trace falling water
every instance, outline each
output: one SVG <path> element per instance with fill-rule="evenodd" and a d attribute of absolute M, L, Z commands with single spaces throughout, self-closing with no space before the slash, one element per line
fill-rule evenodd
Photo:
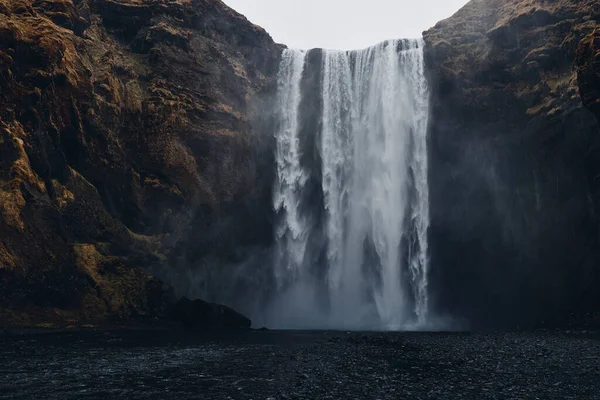
<path fill-rule="evenodd" d="M 285 305 L 285 313 L 296 314 L 297 327 L 320 327 L 362 329 L 400 329 L 414 323 L 424 324 L 428 317 L 428 279 L 427 232 L 429 224 L 426 135 L 428 112 L 428 98 L 423 66 L 423 42 L 419 40 L 399 40 L 386 42 L 361 51 L 322 51 L 320 91 L 305 89 L 303 77 L 309 69 L 306 53 L 286 49 L 281 63 L 278 86 L 279 128 L 276 133 L 278 176 L 275 192 L 274 208 L 278 211 L 275 268 L 279 291 L 276 299 L 280 312 L 272 317 L 274 325 L 289 327 L 281 316 L 281 304 Z M 301 134 L 308 134 L 300 128 L 302 121 L 316 116 L 302 114 L 302 100 L 322 103 L 316 148 L 302 148 Z M 309 265 L 307 252 L 319 252 L 318 248 L 308 246 L 308 238 L 321 229 L 324 260 L 315 272 L 315 265 Z M 322 200 L 306 204 L 307 181 L 311 175 L 321 178 Z M 304 153 L 319 153 L 319 165 L 307 166 L 300 162 Z M 309 223 L 305 209 L 322 209 L 314 214 L 322 219 L 321 224 Z M 316 299 L 320 287 L 325 287 L 326 299 Z"/>
<path fill-rule="evenodd" d="M 276 210 L 283 209 L 285 213 L 276 226 L 276 245 L 275 270 L 276 280 L 281 286 L 287 282 L 293 282 L 302 266 L 305 251 L 307 234 L 304 221 L 299 212 L 299 195 L 306 181 L 306 174 L 300 166 L 300 155 L 298 135 L 300 94 L 300 83 L 304 66 L 305 53 L 287 49 L 283 52 L 278 79 L 278 88 L 279 124 L 277 138 L 277 177 L 274 204 Z"/>

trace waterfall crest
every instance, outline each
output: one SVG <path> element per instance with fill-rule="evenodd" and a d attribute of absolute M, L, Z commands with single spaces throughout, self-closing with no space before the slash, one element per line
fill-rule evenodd
<path fill-rule="evenodd" d="M 274 192 L 274 207 L 277 213 L 275 271 L 277 290 L 268 319 L 271 326 L 289 328 L 401 329 L 413 324 L 425 324 L 428 318 L 428 259 L 427 232 L 429 224 L 429 207 L 427 173 L 427 145 L 428 93 L 424 73 L 422 40 L 393 40 L 359 51 L 320 51 L 321 66 L 309 61 L 309 52 L 284 50 L 278 78 L 277 180 Z M 319 103 L 319 115 L 305 111 Z"/>

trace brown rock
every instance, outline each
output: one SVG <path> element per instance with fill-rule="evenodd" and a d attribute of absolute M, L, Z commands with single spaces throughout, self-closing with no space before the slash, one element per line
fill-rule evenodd
<path fill-rule="evenodd" d="M 578 49 L 576 62 L 578 82 L 581 96 L 584 105 L 592 111 L 600 121 L 600 28 L 596 28 L 595 31 L 586 36 L 580 43 Z"/>
<path fill-rule="evenodd" d="M 199 300 L 192 301 L 184 297 L 172 306 L 169 312 L 170 318 L 175 321 L 182 323 L 188 329 L 249 329 L 251 326 L 251 320 L 228 307 Z"/>
<path fill-rule="evenodd" d="M 0 0 L 0 239 L 0 308 L 3 325 L 15 321 L 33 324 L 43 318 L 70 323 L 159 317 L 164 314 L 163 300 L 170 290 L 150 274 L 159 270 L 169 276 L 178 265 L 192 266 L 208 254 L 229 254 L 231 246 L 266 240 L 245 230 L 228 232 L 229 241 L 219 240 L 213 229 L 235 209 L 241 224 L 266 224 L 268 204 L 256 210 L 245 209 L 269 197 L 270 177 L 261 170 L 267 162 L 259 152 L 260 125 L 253 124 L 263 100 L 273 89 L 281 50 L 264 31 L 216 0 Z M 255 213 L 265 213 L 255 220 Z"/>

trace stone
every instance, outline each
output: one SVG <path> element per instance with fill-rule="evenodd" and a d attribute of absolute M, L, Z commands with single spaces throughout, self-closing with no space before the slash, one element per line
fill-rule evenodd
<path fill-rule="evenodd" d="M 230 262 L 238 247 L 262 245 L 270 240 L 271 158 L 267 130 L 254 122 L 264 99 L 274 92 L 281 49 L 262 28 L 257 27 L 219 1 L 157 0 L 0 0 L 0 225 L 0 323 L 25 325 L 49 322 L 61 325 L 125 323 L 166 318 L 165 293 L 171 291 L 163 281 L 186 283 L 178 276 L 212 258 L 217 265 Z"/>
<path fill-rule="evenodd" d="M 207 302 L 199 299 L 193 301 L 184 297 L 174 304 L 170 312 L 170 318 L 181 323 L 188 329 L 249 329 L 251 325 L 251 320 L 230 308 L 225 306 Z"/>

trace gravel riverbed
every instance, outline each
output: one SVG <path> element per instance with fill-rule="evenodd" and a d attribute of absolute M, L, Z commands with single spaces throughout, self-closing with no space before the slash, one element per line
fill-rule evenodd
<path fill-rule="evenodd" d="M 514 333 L 375 333 L 254 331 L 242 333 L 219 333 L 203 334 L 157 331 L 79 331 L 47 334 L 0 334 L 0 398 L 9 399 L 345 399 L 600 399 L 600 333 L 563 331 Z"/>

